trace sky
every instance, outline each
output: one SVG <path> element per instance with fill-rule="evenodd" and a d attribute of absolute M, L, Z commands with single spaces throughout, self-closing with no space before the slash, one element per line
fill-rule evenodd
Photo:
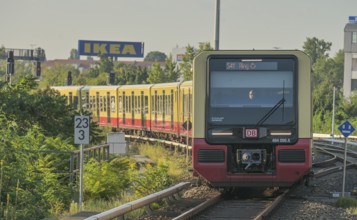
<path fill-rule="evenodd" d="M 44 49 L 48 60 L 57 59 L 68 59 L 71 49 L 78 49 L 78 40 L 121 41 L 144 42 L 145 55 L 151 51 L 159 51 L 169 55 L 174 47 L 198 46 L 200 42 L 209 42 L 214 48 L 215 42 L 215 14 L 216 0 L 69 0 L 0 0 L 0 19 L 2 26 L 0 33 L 0 45 L 6 48 L 27 49 L 40 47 Z M 332 43 L 330 55 L 332 58 L 338 50 L 343 49 L 344 28 L 348 21 L 348 16 L 357 16 L 357 0 L 229 0 L 220 0 L 220 19 L 219 50 L 260 49 L 302 49 L 303 45 L 307 38 L 314 37 Z M 124 60 L 129 58 L 120 58 Z"/>

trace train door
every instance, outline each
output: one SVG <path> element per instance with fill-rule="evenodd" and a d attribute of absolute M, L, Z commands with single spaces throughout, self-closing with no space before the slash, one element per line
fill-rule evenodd
<path fill-rule="evenodd" d="M 107 123 L 110 124 L 111 122 L 111 111 L 112 107 L 111 109 L 112 103 L 111 105 L 112 101 L 114 104 L 115 106 L 115 104 L 114 100 L 111 100 L 110 95 L 109 91 L 108 93 L 107 91 L 107 98 L 106 96 L 107 102 Z M 113 97 L 114 99 L 114 96 Z"/>

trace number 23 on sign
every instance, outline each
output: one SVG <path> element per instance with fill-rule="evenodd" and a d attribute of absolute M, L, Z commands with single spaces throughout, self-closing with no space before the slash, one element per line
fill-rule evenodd
<path fill-rule="evenodd" d="M 89 138 L 90 134 L 89 133 L 90 117 L 88 116 L 75 116 L 74 121 L 74 143 L 77 144 L 89 144 Z"/>

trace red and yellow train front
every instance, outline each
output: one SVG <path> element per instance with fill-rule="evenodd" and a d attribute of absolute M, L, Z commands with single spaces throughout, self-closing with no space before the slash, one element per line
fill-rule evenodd
<path fill-rule="evenodd" d="M 199 175 L 216 187 L 228 187 L 289 186 L 302 179 L 309 174 L 312 165 L 311 148 L 312 141 L 311 122 L 311 103 L 310 60 L 307 55 L 299 51 L 211 51 L 203 52 L 194 59 L 193 100 L 193 166 L 195 174 Z"/>

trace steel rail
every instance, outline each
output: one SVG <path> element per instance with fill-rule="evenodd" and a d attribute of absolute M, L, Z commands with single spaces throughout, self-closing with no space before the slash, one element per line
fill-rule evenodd
<path fill-rule="evenodd" d="M 126 214 L 137 209 L 147 206 L 154 202 L 156 202 L 163 199 L 178 193 L 184 189 L 185 189 L 192 183 L 188 182 L 183 182 L 164 190 L 160 191 L 137 200 L 133 201 L 112 209 L 106 211 L 96 215 L 90 217 L 85 219 L 86 220 L 108 220 L 113 219 L 118 217 L 122 217 Z"/>

